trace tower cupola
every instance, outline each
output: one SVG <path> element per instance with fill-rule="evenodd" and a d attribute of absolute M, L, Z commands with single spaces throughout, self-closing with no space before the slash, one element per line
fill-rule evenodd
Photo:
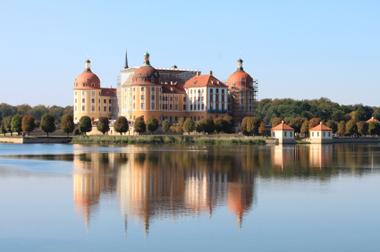
<path fill-rule="evenodd" d="M 237 67 L 237 71 L 244 71 L 243 68 L 243 59 L 242 61 L 241 56 L 239 56 L 239 60 L 237 61 L 238 65 Z"/>
<path fill-rule="evenodd" d="M 146 50 L 146 53 L 144 55 L 144 61 L 143 66 L 150 66 L 149 56 L 150 58 L 150 56 L 148 52 Z"/>
<path fill-rule="evenodd" d="M 85 63 L 85 72 L 91 72 L 91 68 L 90 65 L 91 63 L 88 57 L 87 58 L 87 59 Z"/>

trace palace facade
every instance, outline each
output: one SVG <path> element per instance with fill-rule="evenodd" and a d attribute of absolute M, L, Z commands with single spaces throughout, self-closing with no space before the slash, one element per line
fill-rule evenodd
<path fill-rule="evenodd" d="M 85 64 L 85 71 L 76 78 L 74 85 L 74 121 L 78 121 L 84 115 L 89 116 L 92 120 L 96 120 L 100 117 L 108 117 L 111 121 L 119 116 L 123 116 L 132 121 L 141 116 L 147 121 L 149 117 L 153 116 L 161 122 L 166 119 L 173 123 L 178 122 L 180 118 L 190 118 L 197 122 L 206 117 L 213 119 L 229 115 L 233 117 L 236 123 L 240 123 L 244 117 L 254 115 L 257 97 L 257 80 L 253 80 L 251 76 L 243 70 L 243 61 L 239 58 L 237 70 L 228 79 L 227 83 L 223 82 L 215 77 L 211 71 L 203 76 L 199 70 L 185 69 L 180 69 L 175 65 L 171 68 L 154 68 L 150 63 L 150 55 L 146 51 L 142 67 L 128 67 L 127 55 L 126 53 L 125 66 L 120 75 L 120 85 L 116 88 L 101 88 L 99 78 L 91 71 L 89 59 Z"/>

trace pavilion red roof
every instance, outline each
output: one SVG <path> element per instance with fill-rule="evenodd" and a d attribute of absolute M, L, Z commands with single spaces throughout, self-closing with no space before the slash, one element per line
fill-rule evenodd
<path fill-rule="evenodd" d="M 312 131 L 332 131 L 332 129 L 322 124 L 320 124 L 315 127 L 309 130 Z"/>
<path fill-rule="evenodd" d="M 283 122 L 281 123 L 273 128 L 272 127 L 272 131 L 290 130 L 294 130 L 294 129 Z"/>

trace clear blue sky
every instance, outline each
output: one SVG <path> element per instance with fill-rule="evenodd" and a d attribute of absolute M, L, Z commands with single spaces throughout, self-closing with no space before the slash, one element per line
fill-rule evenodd
<path fill-rule="evenodd" d="M 39 104 L 64 106 L 73 104 L 72 88 L 75 78 L 83 71 L 86 58 L 89 53 L 93 72 L 99 76 L 102 87 L 115 86 L 117 77 L 124 65 L 125 48 L 128 48 L 130 66 L 142 65 L 144 51 L 147 47 L 151 57 L 151 65 L 158 67 L 172 67 L 174 60 L 179 68 L 198 69 L 205 73 L 212 69 L 217 79 L 224 80 L 235 71 L 237 58 L 241 52 L 245 70 L 254 78 L 259 80 L 259 98 L 280 98 L 311 99 L 325 97 L 343 104 L 362 104 L 380 107 L 380 1 L 177 1 L 10 1 L 0 0 L 0 101 L 15 105 L 27 103 L 33 106 Z"/>

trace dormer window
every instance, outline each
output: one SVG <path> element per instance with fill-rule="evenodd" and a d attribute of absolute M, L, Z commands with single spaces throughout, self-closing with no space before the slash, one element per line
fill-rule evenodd
<path fill-rule="evenodd" d="M 83 87 L 85 87 L 85 83 L 83 83 Z"/>
<path fill-rule="evenodd" d="M 232 83 L 232 87 L 235 88 L 235 83 Z"/>
<path fill-rule="evenodd" d="M 142 82 L 145 82 L 145 78 L 142 78 Z"/>
<path fill-rule="evenodd" d="M 93 83 L 90 85 L 93 87 L 96 85 Z"/>
<path fill-rule="evenodd" d="M 152 76 L 151 81 L 153 84 L 155 80 Z"/>

